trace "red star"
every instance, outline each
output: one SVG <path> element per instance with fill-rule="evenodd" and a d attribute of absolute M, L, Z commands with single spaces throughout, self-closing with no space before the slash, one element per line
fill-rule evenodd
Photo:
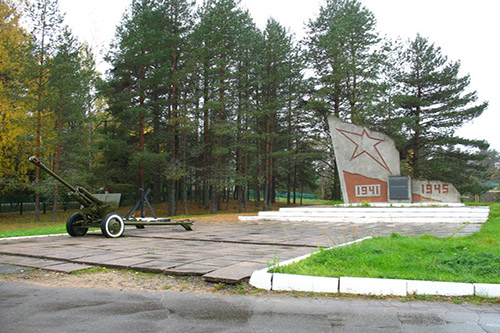
<path fill-rule="evenodd" d="M 337 129 L 339 132 L 355 145 L 355 149 L 351 157 L 351 161 L 364 154 L 368 155 L 372 159 L 379 165 L 390 173 L 393 174 L 376 146 L 385 141 L 384 140 L 371 137 L 364 128 L 362 134 L 359 134 L 339 129 Z"/>

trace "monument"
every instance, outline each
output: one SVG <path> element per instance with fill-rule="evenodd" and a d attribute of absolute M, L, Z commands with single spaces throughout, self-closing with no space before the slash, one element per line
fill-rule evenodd
<path fill-rule="evenodd" d="M 345 122 L 333 116 L 328 116 L 329 124 L 343 197 L 345 203 L 378 202 L 460 202 L 460 194 L 451 183 L 446 183 L 439 181 L 432 181 L 402 177 L 400 171 L 400 158 L 394 142 L 390 137 L 382 133 L 371 130 L 365 127 Z"/>
<path fill-rule="evenodd" d="M 277 211 L 260 211 L 258 215 L 237 217 L 241 221 L 276 221 L 299 222 L 356 223 L 404 223 L 471 224 L 473 228 L 477 228 L 488 219 L 489 207 L 468 207 L 460 202 L 460 194 L 452 184 L 439 181 L 416 179 L 400 175 L 400 156 L 393 140 L 385 134 L 357 125 L 344 122 L 331 115 L 329 123 L 343 196 L 344 204 L 327 207 L 310 206 L 281 208 Z M 351 203 L 366 203 L 374 203 L 364 207 L 352 207 Z"/>

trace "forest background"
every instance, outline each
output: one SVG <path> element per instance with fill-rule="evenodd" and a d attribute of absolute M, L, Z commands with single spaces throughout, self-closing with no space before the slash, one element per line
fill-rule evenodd
<path fill-rule="evenodd" d="M 0 196 L 35 193 L 37 204 L 41 197 L 52 198 L 55 211 L 63 194 L 53 180 L 28 164 L 28 157 L 35 154 L 71 183 L 77 183 L 93 191 L 108 189 L 135 198 L 138 188 L 151 188 L 153 202 L 167 202 L 169 215 L 177 215 L 177 202 L 181 202 L 187 215 L 187 200 L 194 200 L 216 214 L 223 198 L 238 199 L 240 211 L 247 211 L 250 194 L 256 204 L 270 210 L 278 192 L 287 193 L 287 202 L 296 202 L 295 193 L 317 192 L 324 198 L 342 199 L 326 117 L 330 115 L 384 132 L 395 139 L 401 158 L 402 173 L 411 177 L 435 179 L 453 183 L 464 194 L 479 194 L 498 185 L 498 155 L 485 141 L 464 139 L 456 135 L 456 129 L 483 113 L 488 103 L 477 101 L 477 92 L 469 90 L 470 76 L 460 76 L 460 62 L 450 60 L 426 37 L 418 35 L 409 41 L 389 40 L 377 34 L 375 16 L 357 0 L 325 0 L 317 16 L 309 21 L 305 38 L 299 41 L 277 21 L 269 19 L 264 30 L 257 28 L 250 14 L 234 0 L 207 0 L 200 7 L 187 0 L 134 0 L 122 19 L 106 59 L 111 69 L 106 73 L 97 73 L 93 52 L 85 42 L 78 41 L 64 22 L 57 0 L 35 0 L 24 3 L 13 0 L 0 0 Z"/>

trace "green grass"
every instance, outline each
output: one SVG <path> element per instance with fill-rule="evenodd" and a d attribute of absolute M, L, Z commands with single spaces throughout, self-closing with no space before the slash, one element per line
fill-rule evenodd
<path fill-rule="evenodd" d="M 335 277 L 345 276 L 421 280 L 448 281 L 455 282 L 500 283 L 500 204 L 492 204 L 489 219 L 483 226 L 480 232 L 470 236 L 441 238 L 427 235 L 419 237 L 410 237 L 394 234 L 388 237 L 379 237 L 349 246 L 328 250 L 323 250 L 300 262 L 285 266 L 274 268 L 274 272 L 293 274 Z"/>
<path fill-rule="evenodd" d="M 59 234 L 66 233 L 66 229 L 65 225 L 58 225 L 54 226 L 50 226 L 35 228 L 12 230 L 0 231 L 0 238 L 14 237 L 27 236 L 44 235 L 51 234 Z"/>

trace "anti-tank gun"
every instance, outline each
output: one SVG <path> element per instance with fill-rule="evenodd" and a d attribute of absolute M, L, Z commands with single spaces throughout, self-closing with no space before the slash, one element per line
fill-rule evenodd
<path fill-rule="evenodd" d="M 192 221 L 188 219 L 171 221 L 170 218 L 158 218 L 154 212 L 147 198 L 151 190 L 144 191 L 140 189 L 141 196 L 138 202 L 127 215 L 124 219 L 118 214 L 113 211 L 118 208 L 119 194 L 100 194 L 94 195 L 84 188 L 79 186 L 73 186 L 67 182 L 33 156 L 29 159 L 32 163 L 41 168 L 62 184 L 69 190 L 68 195 L 82 205 L 81 211 L 73 214 L 69 217 L 66 223 L 66 228 L 69 235 L 74 237 L 83 236 L 86 234 L 89 228 L 101 228 L 102 234 L 109 238 L 113 238 L 120 237 L 123 233 L 126 225 L 134 225 L 138 228 L 144 228 L 144 226 L 177 225 L 181 226 L 186 230 L 191 230 Z M 150 218 L 145 217 L 145 203 L 154 217 Z M 135 217 L 133 215 L 139 207 L 141 210 L 141 217 Z M 118 200 L 112 201 L 113 196 L 118 196 Z"/>
<path fill-rule="evenodd" d="M 73 213 L 67 220 L 66 225 L 66 229 L 69 235 L 75 237 L 84 236 L 90 227 L 100 227 L 102 232 L 106 237 L 111 238 L 119 237 L 123 234 L 125 225 L 122 217 L 113 211 L 117 208 L 117 205 L 101 200 L 84 188 L 79 186 L 73 186 L 60 177 L 36 158 L 35 156 L 31 156 L 29 161 L 44 170 L 69 190 L 68 195 L 80 203 L 82 207 L 81 212 Z"/>

